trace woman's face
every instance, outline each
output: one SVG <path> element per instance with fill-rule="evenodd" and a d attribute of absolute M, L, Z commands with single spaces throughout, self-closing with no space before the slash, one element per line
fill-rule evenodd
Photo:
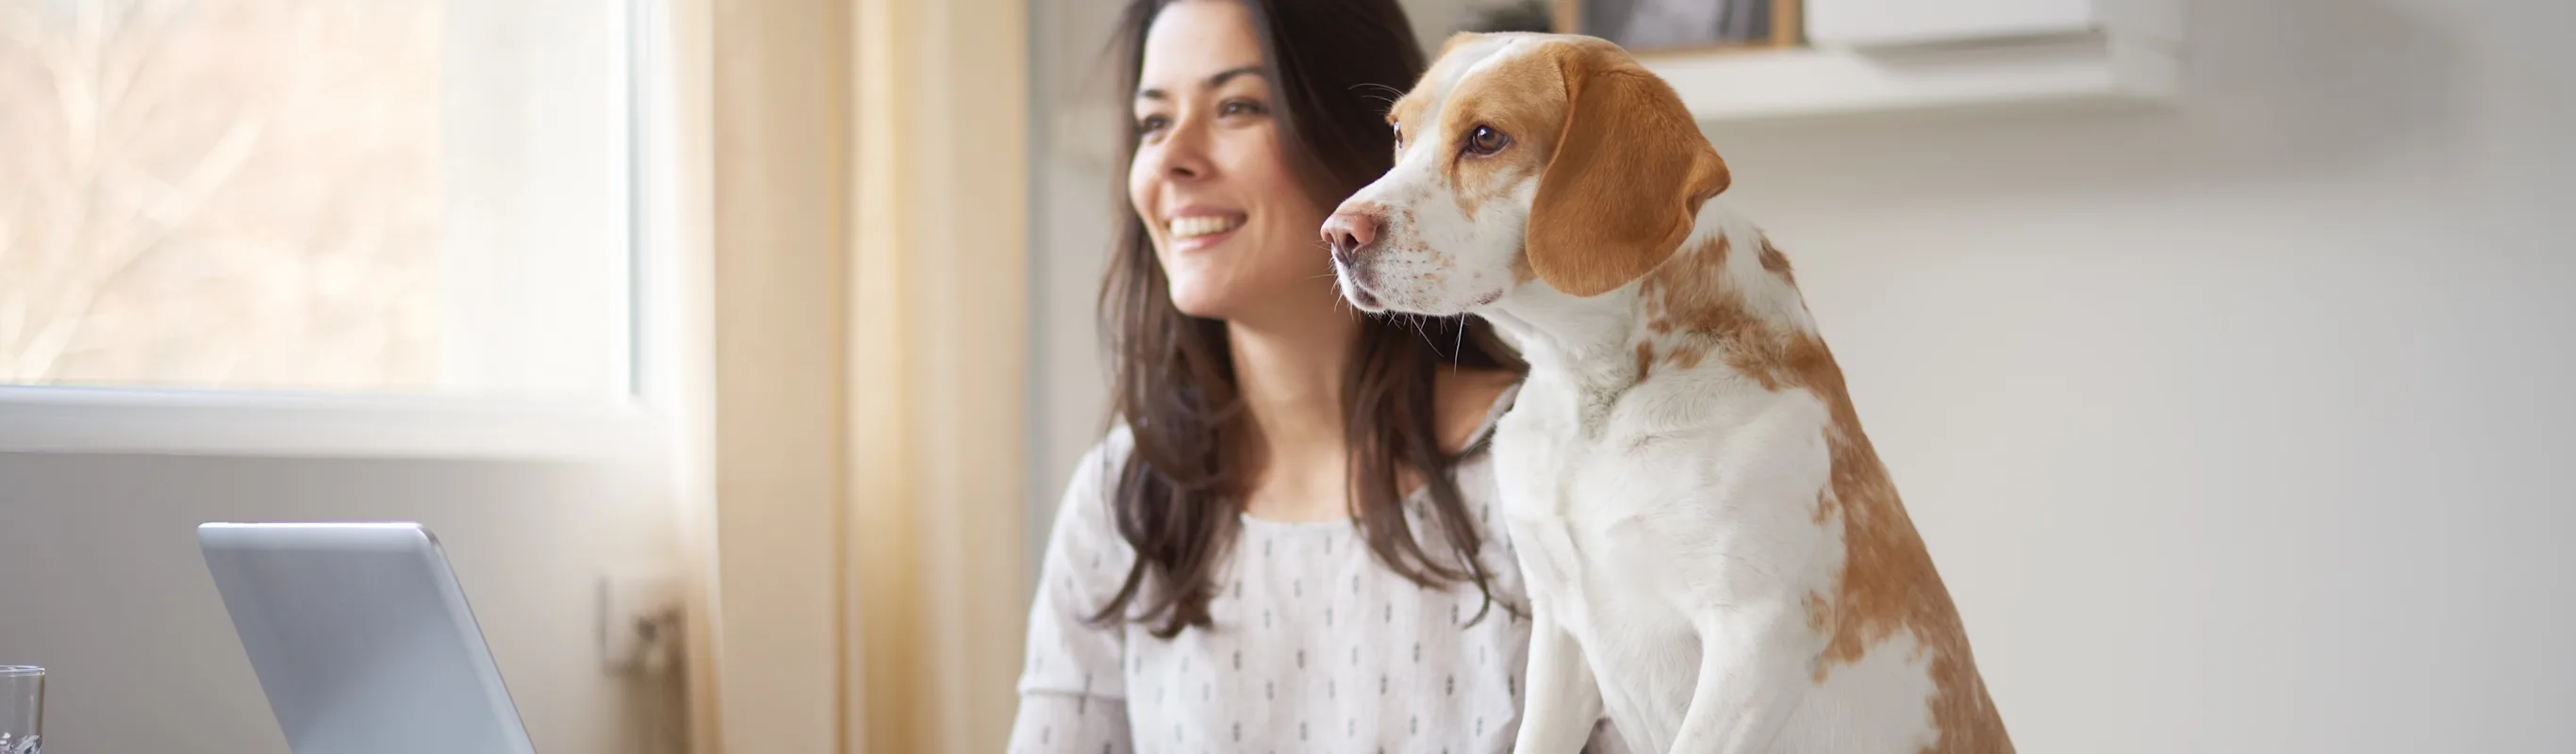
<path fill-rule="evenodd" d="M 1310 198 L 1287 164 L 1272 88 L 1248 11 L 1240 3 L 1220 0 L 1174 2 L 1161 11 L 1147 33 L 1133 113 L 1141 134 L 1127 180 L 1131 204 L 1146 226 L 1178 309 L 1193 316 L 1234 319 L 1293 303 L 1329 305 L 1335 295 L 1328 254 L 1315 239 L 1329 209 Z"/>

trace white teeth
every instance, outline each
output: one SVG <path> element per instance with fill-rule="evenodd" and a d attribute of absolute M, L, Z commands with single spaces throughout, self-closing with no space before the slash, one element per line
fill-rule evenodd
<path fill-rule="evenodd" d="M 1237 217 L 1225 216 L 1186 216 L 1173 218 L 1169 224 L 1170 234 L 1175 238 L 1190 238 L 1226 232 L 1239 227 L 1241 221 Z"/>

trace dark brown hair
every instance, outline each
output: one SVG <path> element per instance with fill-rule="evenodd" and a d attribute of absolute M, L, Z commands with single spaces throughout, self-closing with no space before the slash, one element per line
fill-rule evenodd
<path fill-rule="evenodd" d="M 1137 556 L 1119 591 L 1090 618 L 1103 624 L 1127 620 L 1152 624 L 1155 636 L 1169 639 L 1189 627 L 1208 627 L 1220 564 L 1236 537 L 1248 480 L 1234 460 L 1251 428 L 1236 388 L 1224 322 L 1187 315 L 1175 308 L 1143 219 L 1128 209 L 1101 296 L 1102 325 L 1114 358 L 1113 413 L 1129 427 L 1134 442 L 1110 501 L 1112 520 Z M 1483 544 L 1451 470 L 1459 459 L 1440 448 L 1434 387 L 1438 369 L 1525 371 L 1526 367 L 1481 321 L 1469 317 L 1370 319 L 1363 324 L 1343 381 L 1343 417 L 1353 458 L 1351 494 L 1356 523 L 1374 556 L 1396 573 L 1428 588 L 1470 582 L 1494 605 L 1488 572 L 1476 556 Z M 1416 83 L 1425 61 L 1395 0 L 1240 0 L 1248 8 L 1278 102 L 1273 110 L 1291 161 L 1312 197 L 1329 207 L 1381 176 L 1392 164 L 1393 140 L 1382 116 L 1391 96 Z M 1138 89 L 1147 31 L 1168 0 L 1135 0 L 1122 16 L 1118 46 L 1124 95 L 1132 100 Z M 1436 558 L 1425 551 L 1404 514 L 1400 474 L 1408 470 L 1425 483 L 1431 506 L 1424 520 L 1452 557 Z M 1129 165 L 1140 133 L 1132 118 L 1124 131 Z"/>

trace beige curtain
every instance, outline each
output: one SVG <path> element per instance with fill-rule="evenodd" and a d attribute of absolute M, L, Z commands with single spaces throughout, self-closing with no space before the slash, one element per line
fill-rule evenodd
<path fill-rule="evenodd" d="M 673 25 L 689 37 L 674 53 L 680 67 L 703 66 L 705 80 L 694 103 L 700 157 L 682 159 L 705 173 L 704 236 L 709 493 L 691 517 L 705 580 L 690 625 L 695 752 L 998 752 L 1005 743 L 1025 617 L 1023 534 L 1026 319 L 1026 40 L 1022 0 L 779 0 L 752 2 L 693 0 Z"/>

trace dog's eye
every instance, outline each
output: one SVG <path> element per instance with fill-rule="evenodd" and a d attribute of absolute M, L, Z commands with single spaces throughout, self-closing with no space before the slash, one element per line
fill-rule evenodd
<path fill-rule="evenodd" d="M 1478 125 L 1470 134 L 1464 145 L 1464 151 L 1474 154 L 1487 155 L 1497 153 L 1508 145 L 1510 140 L 1508 136 L 1488 126 Z"/>

